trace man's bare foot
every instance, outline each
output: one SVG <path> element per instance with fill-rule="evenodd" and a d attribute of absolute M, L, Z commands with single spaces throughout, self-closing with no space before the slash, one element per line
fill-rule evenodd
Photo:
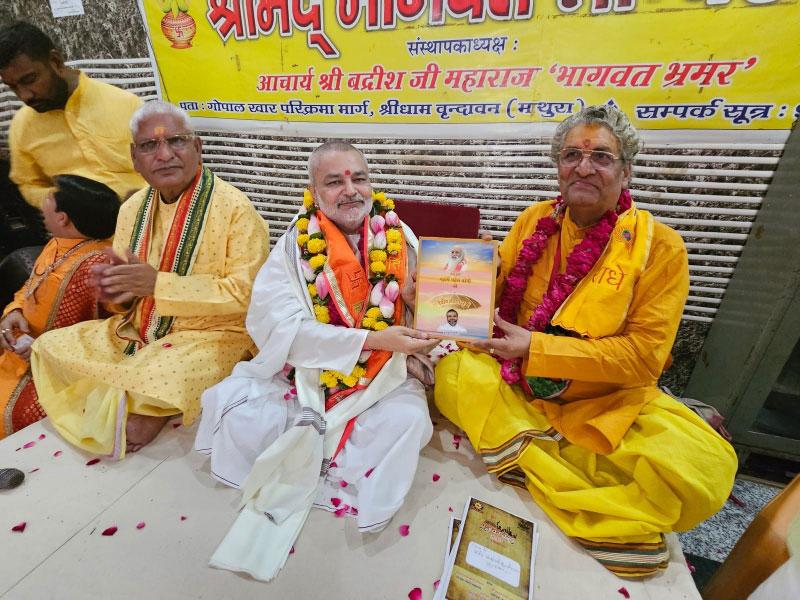
<path fill-rule="evenodd" d="M 162 417 L 141 415 L 130 413 L 127 418 L 126 433 L 126 452 L 136 452 L 153 440 L 171 417 L 167 416 Z"/>

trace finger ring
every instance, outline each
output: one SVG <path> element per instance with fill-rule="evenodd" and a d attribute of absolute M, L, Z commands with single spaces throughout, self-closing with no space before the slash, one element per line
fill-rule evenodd
<path fill-rule="evenodd" d="M 495 350 L 495 348 L 490 348 L 489 352 L 491 353 L 489 354 L 494 354 Z"/>
<path fill-rule="evenodd" d="M 0 329 L 0 333 L 4 333 L 3 334 L 10 332 L 10 329 L 2 329 L 1 331 Z"/>

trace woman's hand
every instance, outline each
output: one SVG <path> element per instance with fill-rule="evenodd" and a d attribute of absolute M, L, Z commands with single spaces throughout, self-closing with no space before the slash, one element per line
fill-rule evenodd
<path fill-rule="evenodd" d="M 494 322 L 496 326 L 502 330 L 505 335 L 503 338 L 494 338 L 487 340 L 482 340 L 474 342 L 475 345 L 487 351 L 504 359 L 513 359 L 523 357 L 527 355 L 529 351 L 531 339 L 531 332 L 524 328 L 506 321 L 499 316 L 499 311 L 496 311 Z"/>
<path fill-rule="evenodd" d="M 14 351 L 13 347 L 16 342 L 16 336 L 13 331 L 16 329 L 23 333 L 30 333 L 29 325 L 27 321 L 24 317 L 20 309 L 15 309 L 0 320 L 0 348 L 7 351 Z"/>

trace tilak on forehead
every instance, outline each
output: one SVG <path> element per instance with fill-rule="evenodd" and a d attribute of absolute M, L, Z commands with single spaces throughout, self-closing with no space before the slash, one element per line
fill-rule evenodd
<path fill-rule="evenodd" d="M 166 128 L 163 126 L 158 126 L 154 128 L 154 135 L 158 136 L 162 136 L 166 132 Z"/>
<path fill-rule="evenodd" d="M 349 176 L 351 175 L 351 171 L 349 170 L 345 170 L 344 173 L 345 176 Z"/>

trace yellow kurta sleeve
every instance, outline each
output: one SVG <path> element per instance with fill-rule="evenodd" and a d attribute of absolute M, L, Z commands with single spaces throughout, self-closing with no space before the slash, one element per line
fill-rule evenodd
<path fill-rule="evenodd" d="M 28 203 L 37 208 L 41 207 L 49 191 L 55 189 L 50 178 L 45 174 L 33 156 L 24 150 L 21 138 L 20 140 L 19 122 L 12 121 L 9 133 L 10 165 L 9 178 L 17 185 L 22 196 Z"/>
<path fill-rule="evenodd" d="M 181 276 L 174 273 L 158 272 L 155 290 L 156 310 L 160 315 L 180 317 L 226 315 L 247 312 L 253 280 L 267 257 L 269 245 L 268 226 L 251 205 L 235 205 L 226 238 L 214 242 L 226 245 L 225 256 L 225 270 L 222 275 L 200 274 Z"/>
<path fill-rule="evenodd" d="M 578 338 L 532 333 L 526 375 L 622 384 L 652 384 L 660 375 L 670 353 L 688 291 L 689 279 L 687 251 L 678 233 L 656 222 L 651 251 L 646 266 L 637 283 L 623 329 L 618 335 L 596 339 Z"/>

